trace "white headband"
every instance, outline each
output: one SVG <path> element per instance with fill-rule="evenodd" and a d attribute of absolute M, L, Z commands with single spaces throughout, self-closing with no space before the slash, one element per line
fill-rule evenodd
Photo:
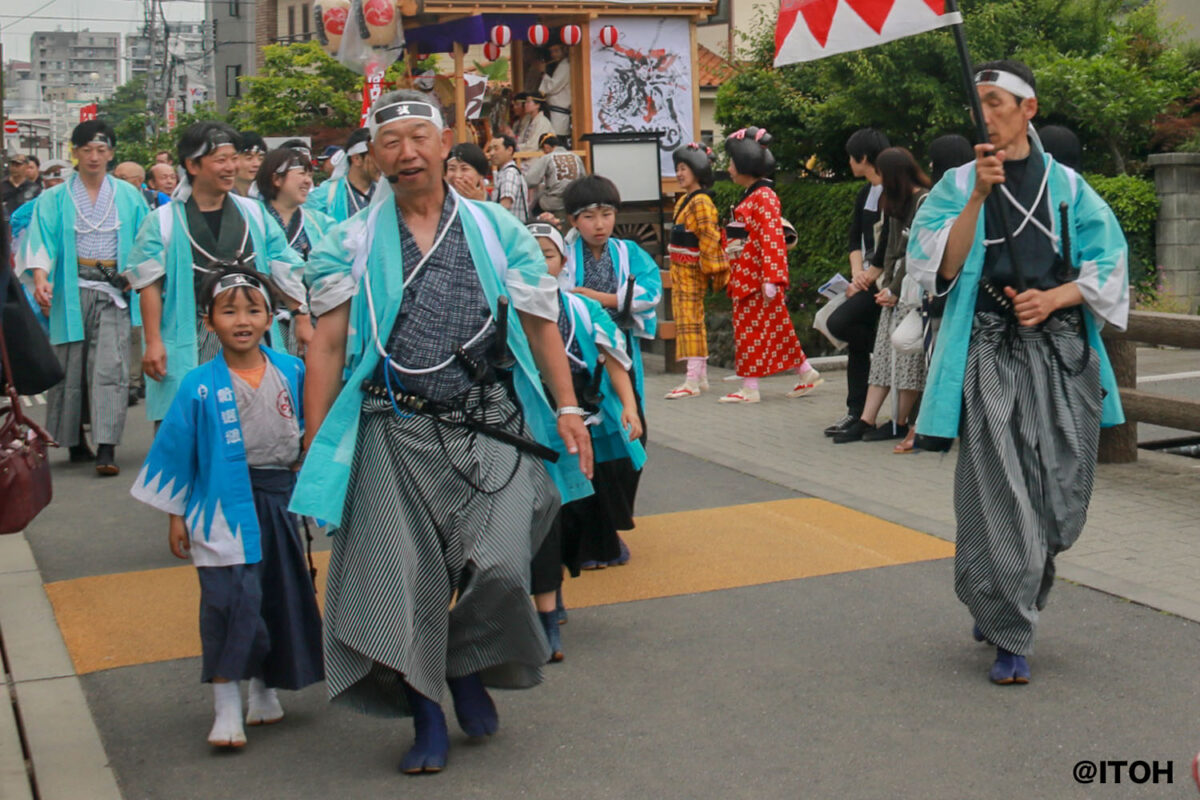
<path fill-rule="evenodd" d="M 1036 97 L 1035 90 L 1023 79 L 1012 72 L 988 69 L 975 74 L 975 83 L 979 86 L 994 86 L 1009 92 L 1018 98 L 1025 98 Z"/>
<path fill-rule="evenodd" d="M 232 139 L 222 131 L 216 130 L 210 132 L 201 146 L 186 158 L 193 160 L 197 160 L 214 151 L 224 146 L 236 147 Z"/>
<path fill-rule="evenodd" d="M 369 140 L 364 140 L 354 144 L 346 150 L 340 151 L 339 152 L 344 154 L 345 158 L 355 155 L 366 153 L 369 148 Z M 341 161 L 338 158 L 338 154 L 334 154 L 333 158 L 338 159 L 335 165 Z"/>
<path fill-rule="evenodd" d="M 212 298 L 213 303 L 217 297 L 224 293 L 240 287 L 248 287 L 256 290 L 261 294 L 265 301 L 268 309 L 272 309 L 273 305 L 269 295 L 261 281 L 241 273 L 230 273 L 218 279 L 213 290 Z"/>
<path fill-rule="evenodd" d="M 445 125 L 441 111 L 429 102 L 410 100 L 392 103 L 383 106 L 371 112 L 368 126 L 373 139 L 381 128 L 388 124 L 409 119 L 427 120 L 440 130 L 444 129 Z"/>
<path fill-rule="evenodd" d="M 576 216 L 590 210 L 599 209 L 611 209 L 616 210 L 616 206 L 609 203 L 592 203 L 573 210 L 568 210 L 568 214 L 571 216 Z"/>
<path fill-rule="evenodd" d="M 543 238 L 550 239 L 556 246 L 562 255 L 566 256 L 566 247 L 561 233 L 553 226 L 547 223 L 530 223 L 527 227 L 531 234 L 536 238 Z"/>

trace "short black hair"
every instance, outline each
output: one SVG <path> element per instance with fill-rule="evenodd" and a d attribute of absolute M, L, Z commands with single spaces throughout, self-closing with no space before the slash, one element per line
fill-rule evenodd
<path fill-rule="evenodd" d="M 974 150 L 969 140 L 960 134 L 946 134 L 933 140 L 928 149 L 928 154 L 931 164 L 931 181 L 936 184 L 948 170 L 961 166 L 974 160 L 975 156 Z"/>
<path fill-rule="evenodd" d="M 361 142 L 371 142 L 371 136 L 370 131 L 366 128 L 358 128 L 350 133 L 347 139 L 343 149 L 348 151 L 353 146 Z"/>
<path fill-rule="evenodd" d="M 293 138 L 282 143 L 275 149 L 288 149 L 311 150 L 310 146 L 302 139 L 298 138 Z"/>
<path fill-rule="evenodd" d="M 1012 59 L 1003 59 L 980 63 L 974 67 L 973 75 L 983 71 L 992 70 L 1009 72 L 1019 77 L 1027 83 L 1036 91 L 1036 81 L 1033 71 L 1023 62 Z M 1014 94 L 1019 102 L 1025 99 Z"/>
<path fill-rule="evenodd" d="M 513 136 L 506 134 L 498 134 L 493 137 L 494 138 L 502 141 L 505 148 L 515 151 L 517 146 L 516 140 Z"/>
<path fill-rule="evenodd" d="M 239 152 L 247 152 L 255 148 L 257 148 L 265 154 L 268 149 L 263 137 L 257 133 L 252 131 L 239 131 L 237 134 L 237 148 Z"/>
<path fill-rule="evenodd" d="M 539 137 L 538 144 L 539 149 L 549 144 L 552 147 L 556 147 L 559 145 L 559 141 L 556 135 L 548 132 L 543 134 Z"/>
<path fill-rule="evenodd" d="M 227 138 L 237 149 L 238 133 L 229 124 L 214 120 L 205 120 L 194 123 L 185 130 L 180 137 L 177 147 L 177 163 L 184 166 L 185 172 L 187 171 L 186 162 L 192 155 L 203 147 L 212 135 L 220 134 Z M 210 153 L 205 153 L 201 159 Z"/>
<path fill-rule="evenodd" d="M 28 154 L 28 161 L 32 161 L 40 170 L 40 160 L 37 156 L 33 154 Z"/>
<path fill-rule="evenodd" d="M 854 132 L 848 139 L 846 145 L 846 152 L 853 159 L 857 161 L 864 159 L 874 167 L 876 156 L 891 145 L 885 133 L 873 128 L 863 128 Z"/>
<path fill-rule="evenodd" d="M 618 188 L 610 179 L 597 175 L 589 175 L 577 179 L 568 184 L 563 195 L 564 208 L 571 217 L 575 216 L 584 208 L 594 205 L 607 205 L 619 210 L 621 201 Z"/>
<path fill-rule="evenodd" d="M 481 148 L 474 143 L 464 142 L 455 145 L 451 150 L 447 160 L 454 159 L 464 162 L 477 172 L 482 178 L 490 173 L 489 161 Z"/>
<path fill-rule="evenodd" d="M 80 123 L 74 128 L 71 135 L 71 144 L 76 147 L 83 147 L 90 143 L 97 134 L 102 135 L 109 140 L 110 144 L 115 148 L 117 139 L 114 129 L 106 120 L 95 119 Z M 28 154 L 26 158 L 40 164 L 34 156 Z"/>
<path fill-rule="evenodd" d="M 253 278 L 262 284 L 270 300 L 268 304 L 268 311 L 272 313 L 279 304 L 280 293 L 267 274 L 259 272 L 252 266 L 237 265 L 215 270 L 205 277 L 200 287 L 199 294 L 196 298 L 196 306 L 200 315 L 205 318 L 210 318 L 213 310 L 213 300 L 212 293 L 221 279 L 232 274 L 241 274 Z M 255 298 L 259 297 L 258 293 L 249 287 L 238 286 L 231 291 L 243 293 L 247 298 Z"/>

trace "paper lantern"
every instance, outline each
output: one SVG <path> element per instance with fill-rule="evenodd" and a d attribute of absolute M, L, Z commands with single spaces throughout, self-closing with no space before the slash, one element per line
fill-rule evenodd
<path fill-rule="evenodd" d="M 501 46 L 491 42 L 487 42 L 484 46 L 483 50 L 484 56 L 488 61 L 496 61 L 501 56 L 502 50 Z"/>
<path fill-rule="evenodd" d="M 574 24 L 563 26 L 560 32 L 560 39 L 563 44 L 569 46 L 573 46 L 580 43 L 582 36 L 582 31 L 580 26 Z"/>
<path fill-rule="evenodd" d="M 541 24 L 537 24 L 529 27 L 527 34 L 528 41 L 535 46 L 544 46 L 549 42 L 550 34 L 548 27 Z"/>
<path fill-rule="evenodd" d="M 350 5 L 349 0 L 323 0 L 323 2 L 314 5 L 314 15 L 318 40 L 325 51 L 331 55 L 336 56 L 343 36 L 349 15 Z"/>
<path fill-rule="evenodd" d="M 397 14 L 394 0 L 362 0 L 357 6 L 360 29 L 364 39 L 369 46 L 376 47 L 391 45 L 396 37 Z"/>
<path fill-rule="evenodd" d="M 491 30 L 489 36 L 490 42 L 498 47 L 502 47 L 510 43 L 512 34 L 510 27 L 506 25 L 496 25 Z"/>
<path fill-rule="evenodd" d="M 605 46 L 612 47 L 618 42 L 618 31 L 616 27 L 611 25 L 607 25 L 602 27 L 599 33 L 600 42 Z"/>

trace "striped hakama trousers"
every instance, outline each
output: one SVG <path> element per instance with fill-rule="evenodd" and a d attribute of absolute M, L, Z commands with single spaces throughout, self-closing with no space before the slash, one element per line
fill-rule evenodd
<path fill-rule="evenodd" d="M 84 334 L 83 341 L 55 345 L 55 352 L 65 372 L 64 380 L 47 392 L 47 429 L 62 446 L 80 445 L 80 425 L 90 421 L 93 443 L 116 445 L 120 443 L 128 411 L 130 316 L 129 308 L 119 308 L 111 296 L 102 291 L 80 287 L 79 298 Z"/>
<path fill-rule="evenodd" d="M 549 529 L 559 508 L 559 494 L 540 460 L 492 438 L 417 415 L 405 418 L 396 415 L 388 398 L 364 398 L 342 527 L 335 531 L 326 592 L 324 637 L 327 683 L 331 699 L 370 714 L 404 717 L 410 713 L 402 682 L 435 701 L 441 698 L 446 679 L 479 672 L 486 686 L 527 689 L 539 683 L 551 652 L 529 596 L 531 558 Z M 514 430 L 516 407 L 500 384 L 471 390 L 474 399 L 485 393 L 486 422 Z"/>
<path fill-rule="evenodd" d="M 1098 354 L 1088 348 L 1078 323 L 1051 317 L 1040 330 L 1022 327 L 1010 338 L 1007 319 L 995 313 L 976 313 L 964 381 L 960 448 L 955 477 L 954 503 L 957 522 L 954 588 L 989 641 L 1011 652 L 1030 656 L 1040 609 L 1044 608 L 1055 574 L 1054 557 L 1074 544 L 1083 527 L 1094 481 L 1102 405 Z"/>

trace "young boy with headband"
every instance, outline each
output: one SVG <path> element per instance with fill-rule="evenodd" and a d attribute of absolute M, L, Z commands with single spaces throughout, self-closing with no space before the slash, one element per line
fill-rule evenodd
<path fill-rule="evenodd" d="M 204 285 L 200 302 L 205 323 L 222 344 L 218 357 L 190 371 L 183 379 L 130 494 L 169 515 L 169 544 L 173 554 L 184 559 L 190 554 L 199 574 L 201 594 L 202 681 L 213 683 L 215 721 L 207 739 L 215 747 L 242 747 L 246 742 L 242 721 L 239 681 L 249 679 L 249 706 L 244 721 L 250 725 L 271 724 L 284 717 L 276 689 L 297 690 L 324 679 L 321 646 L 321 622 L 309 569 L 294 517 L 286 511 L 301 454 L 303 362 L 263 346 L 261 342 L 273 319 L 273 305 L 267 279 L 246 268 L 212 276 Z"/>
<path fill-rule="evenodd" d="M 576 396 L 589 415 L 584 419 L 591 434 L 596 463 L 628 458 L 637 470 L 645 463 L 645 452 L 639 441 L 642 431 L 637 402 L 628 372 L 632 363 L 619 330 L 599 302 L 578 294 L 560 290 L 557 325 L 567 354 Z M 562 569 L 565 565 L 574 578 L 580 574 L 582 552 L 620 551 L 615 517 L 620 516 L 624 501 L 606 481 L 592 481 L 595 494 L 563 505 L 553 527 L 532 562 L 532 594 L 551 649 L 551 662 L 564 660 L 559 626 L 566 618 L 561 599 Z M 566 247 L 559 231 L 548 223 L 532 223 L 527 227 L 538 241 L 550 275 L 559 278 L 565 266 Z"/>

